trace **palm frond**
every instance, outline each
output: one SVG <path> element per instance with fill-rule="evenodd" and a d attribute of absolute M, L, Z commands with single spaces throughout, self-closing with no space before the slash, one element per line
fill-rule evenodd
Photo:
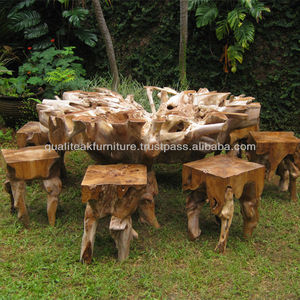
<path fill-rule="evenodd" d="M 215 20 L 218 15 L 218 10 L 215 4 L 213 3 L 209 3 L 207 4 L 202 4 L 199 6 L 198 7 L 196 11 L 196 23 L 197 27 L 202 27 L 207 25 L 213 21 Z"/>

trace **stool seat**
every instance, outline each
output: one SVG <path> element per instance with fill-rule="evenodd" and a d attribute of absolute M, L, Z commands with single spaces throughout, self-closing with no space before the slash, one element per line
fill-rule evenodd
<path fill-rule="evenodd" d="M 55 216 L 58 200 L 58 196 L 61 190 L 61 181 L 59 177 L 60 173 L 60 156 L 53 150 L 48 151 L 42 146 L 33 146 L 19 149 L 2 149 L 1 151 L 6 170 L 6 176 L 5 189 L 10 194 L 13 207 L 18 209 L 18 217 L 27 228 L 29 224 L 29 219 L 25 202 L 25 181 L 35 179 L 42 179 L 46 190 L 48 194 L 47 199 L 47 212 L 50 225 L 54 225 L 55 221 Z"/>
<path fill-rule="evenodd" d="M 291 199 L 297 202 L 296 181 L 297 178 L 300 174 L 300 139 L 294 136 L 294 132 L 269 132 L 271 131 L 255 132 L 251 131 L 248 139 L 248 143 L 255 144 L 255 150 L 251 150 L 247 151 L 247 155 L 250 161 L 262 163 L 266 166 L 266 175 L 268 180 L 271 180 L 276 173 L 281 177 L 279 185 L 280 185 L 280 190 L 285 191 L 289 189 L 291 193 Z"/>
<path fill-rule="evenodd" d="M 17 144 L 19 148 L 35 145 L 43 145 L 47 143 L 48 141 L 48 129 L 44 126 L 42 131 L 42 126 L 40 122 L 28 122 L 22 127 L 17 131 L 16 136 Z"/>
<path fill-rule="evenodd" d="M 182 186 L 184 191 L 189 190 L 193 192 L 188 196 L 186 205 L 187 209 L 189 237 L 193 240 L 200 236 L 201 232 L 199 228 L 199 217 L 200 211 L 207 198 L 209 202 L 212 213 L 221 219 L 221 233 L 219 242 L 216 248 L 221 252 L 225 251 L 229 229 L 232 220 L 234 208 L 233 201 L 233 195 L 240 200 L 242 208 L 241 209 L 244 220 L 244 233 L 245 237 L 251 236 L 252 232 L 258 221 L 258 213 L 257 209 L 264 184 L 264 177 L 265 167 L 259 164 L 250 162 L 234 157 L 226 155 L 219 155 L 206 158 L 202 160 L 187 163 L 183 165 L 182 174 Z"/>
<path fill-rule="evenodd" d="M 118 257 L 121 262 L 128 257 L 131 238 L 139 236 L 132 227 L 131 216 L 138 208 L 141 216 L 141 220 L 151 224 L 158 229 L 159 225 L 154 212 L 154 197 L 158 192 L 157 184 L 154 172 L 147 172 L 146 166 L 137 164 L 116 164 L 114 165 L 93 165 L 89 166 L 81 184 L 82 188 L 82 202 L 87 203 L 84 220 L 84 232 L 82 240 L 81 255 L 81 262 L 90 263 L 92 259 L 94 240 L 98 219 L 110 215 L 111 219 L 109 228 L 111 235 L 115 241 L 118 251 Z"/>

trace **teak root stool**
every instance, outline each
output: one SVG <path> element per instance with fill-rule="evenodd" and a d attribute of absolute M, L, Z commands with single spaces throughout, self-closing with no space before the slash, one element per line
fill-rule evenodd
<path fill-rule="evenodd" d="M 138 235 L 132 227 L 131 215 L 139 208 L 140 218 L 142 222 L 146 222 L 157 228 L 159 227 L 155 214 L 154 196 L 158 194 L 158 189 L 155 175 L 153 171 L 147 173 L 147 169 L 145 165 L 131 164 L 117 164 L 115 165 L 93 165 L 89 166 L 81 184 L 82 188 L 82 202 L 87 203 L 85 212 L 84 223 L 84 232 L 82 240 L 81 253 L 80 258 L 82 262 L 91 263 L 93 252 L 95 235 L 97 226 L 98 219 L 110 215 L 111 219 L 109 228 L 111 236 L 115 241 L 118 252 L 118 259 L 121 261 L 127 258 L 129 253 L 130 242 L 134 236 L 137 239 Z"/>
<path fill-rule="evenodd" d="M 255 150 L 249 151 L 247 153 L 248 159 L 251 161 L 257 162 L 265 165 L 266 169 L 266 176 L 268 180 L 272 179 L 276 172 L 280 177 L 279 187 L 281 191 L 285 191 L 289 190 L 291 195 L 291 200 L 297 201 L 296 181 L 298 176 L 300 175 L 300 139 L 296 138 L 293 132 L 269 132 L 250 132 L 248 143 L 256 144 Z"/>
<path fill-rule="evenodd" d="M 13 207 L 18 209 L 18 217 L 23 223 L 25 227 L 29 227 L 29 218 L 25 203 L 25 182 L 34 179 L 42 179 L 44 187 L 48 194 L 47 199 L 47 209 L 49 224 L 54 226 L 55 222 L 55 216 L 58 203 L 58 197 L 61 191 L 61 181 L 59 177 L 60 169 L 60 159 L 58 154 L 53 150 L 49 151 L 45 150 L 44 146 L 33 146 L 15 150 L 11 149 L 3 149 L 1 150 L 4 161 L 6 165 L 6 175 L 5 190 L 10 194 Z"/>
<path fill-rule="evenodd" d="M 28 146 L 46 145 L 49 141 L 48 136 L 48 130 L 46 127 L 42 126 L 40 122 L 28 122 L 16 132 L 16 137 L 18 148 L 22 148 Z"/>
<path fill-rule="evenodd" d="M 258 222 L 258 209 L 260 198 L 264 185 L 264 177 L 265 167 L 261 165 L 225 155 L 219 155 L 184 164 L 182 172 L 182 180 L 183 190 L 189 190 L 193 191 L 188 195 L 186 204 L 188 221 L 188 230 L 190 239 L 194 240 L 200 236 L 199 219 L 200 210 L 205 203 L 207 197 L 209 202 L 212 213 L 221 219 L 221 232 L 218 244 L 215 249 L 221 252 L 225 252 L 230 226 L 233 218 L 234 208 L 233 195 L 240 200 L 242 214 L 244 222 L 244 237 L 250 237 Z"/>

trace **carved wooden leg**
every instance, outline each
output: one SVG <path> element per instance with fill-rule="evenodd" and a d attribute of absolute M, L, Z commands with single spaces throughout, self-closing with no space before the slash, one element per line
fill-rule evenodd
<path fill-rule="evenodd" d="M 18 217 L 19 219 L 24 225 L 27 229 L 29 226 L 29 218 L 27 210 L 25 203 L 25 190 L 26 188 L 25 181 L 19 180 L 10 180 L 11 187 L 14 200 L 14 207 L 18 209 Z"/>
<path fill-rule="evenodd" d="M 14 198 L 12 192 L 11 185 L 9 179 L 5 179 L 7 180 L 4 183 L 4 188 L 6 192 L 10 195 L 11 208 L 10 209 L 11 214 L 12 214 L 16 211 L 14 205 Z"/>
<path fill-rule="evenodd" d="M 65 165 L 64 160 L 65 151 L 59 151 L 58 153 L 60 157 L 60 175 L 62 179 L 66 178 L 67 177 L 67 173 Z"/>
<path fill-rule="evenodd" d="M 244 186 L 244 190 L 242 195 L 240 199 L 241 209 L 241 213 L 243 217 L 244 223 L 243 229 L 244 237 L 247 238 L 251 236 L 255 227 L 257 226 L 259 218 L 258 208 L 260 199 L 256 197 L 256 188 L 255 183 L 249 183 Z"/>
<path fill-rule="evenodd" d="M 225 194 L 225 200 L 224 205 L 221 211 L 218 216 L 221 220 L 221 231 L 219 241 L 215 249 L 215 251 L 219 251 L 220 253 L 224 253 L 225 251 L 229 233 L 229 230 L 231 225 L 234 212 L 233 192 L 231 187 L 227 187 Z"/>
<path fill-rule="evenodd" d="M 296 188 L 296 181 L 299 176 L 300 172 L 298 168 L 295 164 L 295 163 L 290 160 L 287 160 L 287 163 L 290 177 L 289 190 L 291 198 L 292 201 L 297 202 L 298 198 Z"/>
<path fill-rule="evenodd" d="M 134 236 L 136 239 L 138 236 L 134 229 L 132 227 L 132 221 L 130 216 L 122 220 L 119 218 L 112 216 L 111 219 L 109 229 L 110 229 L 110 233 L 112 237 L 115 241 L 117 249 L 118 249 L 118 260 L 121 261 L 125 260 L 129 256 L 130 244 L 130 243 Z"/>
<path fill-rule="evenodd" d="M 44 187 L 48 194 L 47 197 L 47 208 L 48 220 L 50 225 L 53 226 L 55 225 L 55 219 L 58 202 L 58 197 L 61 191 L 62 185 L 61 181 L 59 177 L 54 177 L 49 179 L 43 180 Z"/>
<path fill-rule="evenodd" d="M 82 240 L 80 259 L 80 261 L 85 263 L 90 264 L 92 260 L 94 244 L 96 231 L 97 227 L 98 219 L 94 213 L 92 208 L 89 203 L 88 203 L 86 207 L 84 221 L 84 232 Z"/>
<path fill-rule="evenodd" d="M 288 190 L 289 186 L 289 171 L 287 167 L 286 162 L 283 160 L 279 165 L 276 171 L 276 174 L 280 176 L 279 187 L 280 191 L 282 191 L 284 192 Z"/>
<path fill-rule="evenodd" d="M 194 240 L 200 236 L 201 235 L 201 231 L 199 225 L 199 215 L 202 208 L 205 203 L 206 193 L 204 188 L 194 191 L 187 197 L 186 204 L 188 223 L 188 235 L 190 240 Z"/>

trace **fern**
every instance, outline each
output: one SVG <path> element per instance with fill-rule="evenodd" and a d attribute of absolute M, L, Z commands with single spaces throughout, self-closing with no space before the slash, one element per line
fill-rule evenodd
<path fill-rule="evenodd" d="M 17 33 L 18 32 L 36 25 L 40 23 L 41 19 L 40 14 L 36 11 L 28 10 L 27 10 L 13 14 L 10 14 L 9 18 L 10 22 L 10 27 L 14 29 Z"/>
<path fill-rule="evenodd" d="M 201 4 L 200 7 L 199 5 L 196 11 L 196 21 L 197 27 L 202 27 L 207 25 L 215 20 L 218 15 L 218 10 L 215 4 L 213 3 L 209 3 L 205 4 Z"/>
<path fill-rule="evenodd" d="M 247 48 L 249 47 L 249 43 L 252 43 L 254 40 L 255 29 L 253 24 L 249 21 L 246 21 L 242 23 L 241 26 L 237 27 L 234 32 L 235 39 L 237 40 L 238 44 L 240 44 L 243 48 Z"/>

